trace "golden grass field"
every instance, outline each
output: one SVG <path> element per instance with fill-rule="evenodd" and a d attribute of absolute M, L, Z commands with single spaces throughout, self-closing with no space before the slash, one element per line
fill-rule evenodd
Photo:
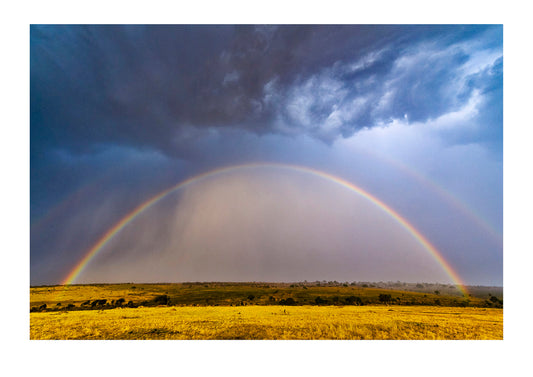
<path fill-rule="evenodd" d="M 429 339 L 503 339 L 503 310 L 494 308 L 378 305 L 364 306 L 251 306 L 238 307 L 226 306 L 206 306 L 200 307 L 184 306 L 162 307 L 118 308 L 105 310 L 65 311 L 30 313 L 30 339 L 36 339 L 404 339 L 408 340 Z"/>

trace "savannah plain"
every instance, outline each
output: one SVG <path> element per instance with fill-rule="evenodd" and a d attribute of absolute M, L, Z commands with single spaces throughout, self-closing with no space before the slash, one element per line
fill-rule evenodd
<path fill-rule="evenodd" d="M 503 303 L 501 287 L 469 287 L 467 297 L 453 286 L 438 284 L 324 282 L 309 283 L 191 283 L 169 284 L 108 284 L 30 287 L 30 339 L 302 339 L 503 339 Z"/>

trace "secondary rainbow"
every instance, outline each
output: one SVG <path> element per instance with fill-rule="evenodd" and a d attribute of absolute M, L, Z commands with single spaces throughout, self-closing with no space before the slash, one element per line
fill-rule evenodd
<path fill-rule="evenodd" d="M 147 209 L 170 194 L 176 191 L 206 178 L 211 177 L 240 169 L 247 169 L 265 167 L 270 167 L 297 171 L 311 174 L 336 183 L 358 194 L 371 202 L 394 219 L 405 229 L 430 253 L 456 285 L 463 294 L 468 294 L 462 280 L 440 253 L 424 236 L 405 219 L 387 205 L 377 198 L 351 183 L 340 178 L 324 172 L 307 167 L 294 165 L 271 163 L 254 163 L 225 167 L 210 171 L 194 176 L 179 183 L 162 192 L 143 203 L 126 215 L 111 228 L 89 249 L 85 255 L 75 267 L 62 282 L 63 286 L 73 284 L 76 279 L 90 262 L 99 252 L 112 238 L 132 221 Z"/>
<path fill-rule="evenodd" d="M 360 147 L 360 150 L 369 155 L 392 166 L 402 172 L 406 174 L 428 189 L 434 192 L 450 204 L 468 218 L 472 220 L 476 225 L 482 229 L 498 244 L 502 244 L 502 235 L 501 230 L 497 229 L 467 205 L 449 191 L 445 189 L 435 182 L 426 176 L 395 159 L 388 156 L 369 149 Z"/>

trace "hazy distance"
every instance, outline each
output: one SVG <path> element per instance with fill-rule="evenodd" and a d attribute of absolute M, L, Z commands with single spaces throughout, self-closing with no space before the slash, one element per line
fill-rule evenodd
<path fill-rule="evenodd" d="M 367 199 L 339 184 L 311 174 L 276 168 L 256 168 L 233 171 L 204 179 L 171 194 L 138 216 L 113 238 L 87 266 L 76 282 L 80 283 L 103 282 L 171 282 L 194 281 L 309 281 L 319 280 L 362 281 L 451 282 L 450 278 L 430 253 L 421 246 L 413 236 L 393 218 Z"/>

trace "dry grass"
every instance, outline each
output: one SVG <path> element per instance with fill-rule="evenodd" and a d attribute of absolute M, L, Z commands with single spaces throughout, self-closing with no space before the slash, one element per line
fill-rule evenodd
<path fill-rule="evenodd" d="M 460 295 L 449 295 L 406 291 L 391 289 L 341 285 L 331 286 L 302 285 L 282 283 L 184 283 L 179 284 L 102 284 L 63 286 L 34 287 L 30 288 L 30 307 L 38 307 L 43 304 L 47 304 L 48 308 L 55 308 L 59 303 L 63 308 L 70 304 L 80 307 L 83 302 L 102 299 L 106 299 L 109 303 L 113 300 L 123 299 L 127 302 L 132 301 L 134 304 L 148 306 L 146 302 L 152 300 L 159 295 L 168 295 L 171 300 L 171 304 L 175 306 L 210 306 L 261 305 L 279 305 L 281 300 L 291 298 L 299 305 L 315 305 L 315 301 L 318 296 L 323 300 L 325 305 L 346 305 L 346 299 L 352 296 L 360 298 L 365 305 L 371 305 L 380 304 L 379 294 L 390 294 L 395 304 L 408 305 L 474 306 L 479 307 L 489 307 L 486 302 L 489 297 L 486 293 L 483 297 L 472 297 L 465 298 Z"/>
<path fill-rule="evenodd" d="M 275 306 L 253 306 L 237 307 L 208 306 L 200 307 L 119 308 L 110 310 L 68 311 L 30 313 L 30 339 L 37 339 L 412 339 L 503 339 L 503 313 L 502 309 L 412 306 L 297 306 L 293 307 Z"/>

